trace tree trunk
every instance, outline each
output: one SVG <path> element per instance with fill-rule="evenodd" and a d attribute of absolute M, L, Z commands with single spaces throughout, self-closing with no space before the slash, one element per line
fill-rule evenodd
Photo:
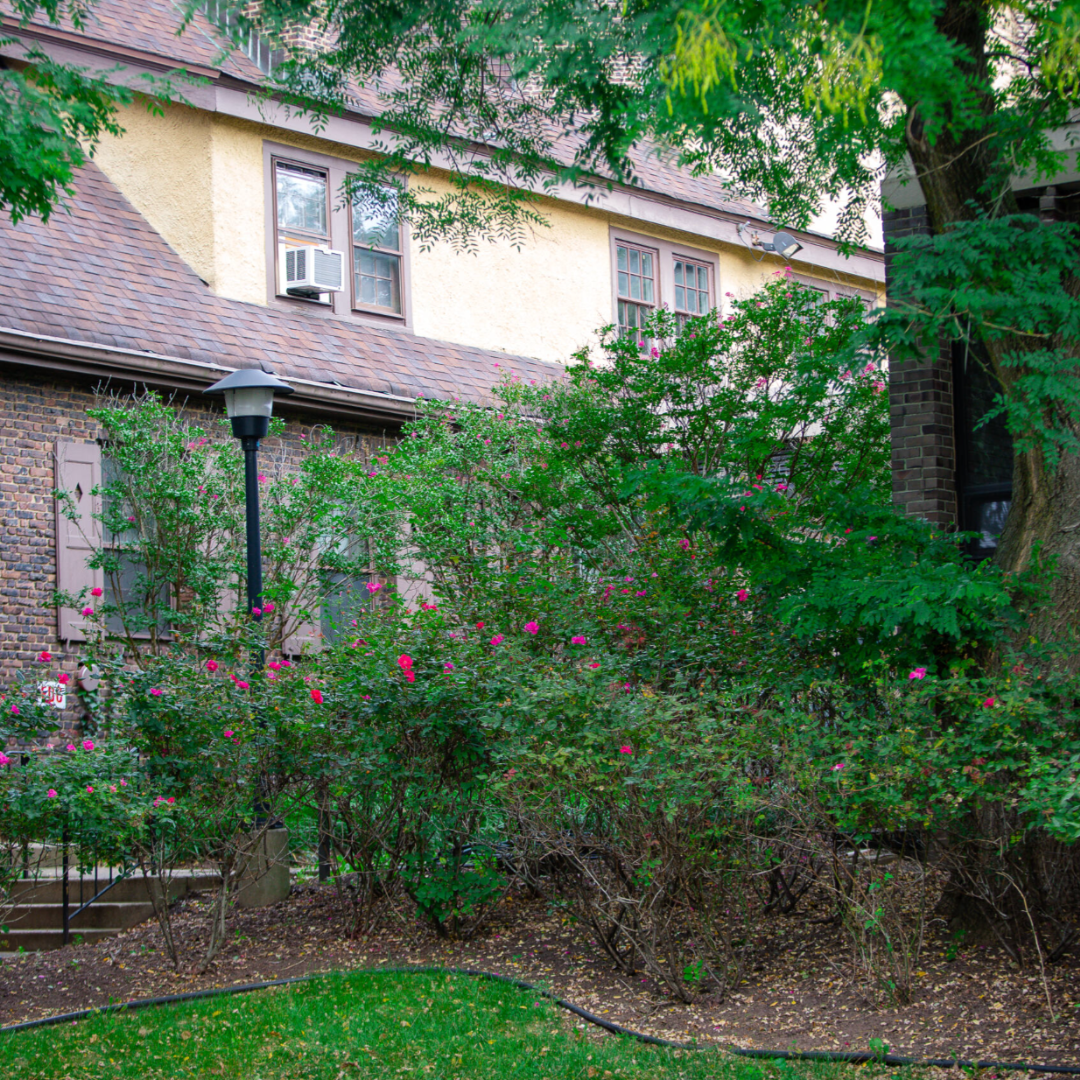
<path fill-rule="evenodd" d="M 949 123 L 932 139 L 928 136 L 916 102 L 907 105 L 907 147 L 926 201 L 928 218 L 933 234 L 944 234 L 955 222 L 971 220 L 980 212 L 996 216 L 1018 212 L 1007 161 L 997 158 L 992 137 L 994 104 L 991 92 L 992 73 L 987 58 L 988 6 L 978 0 L 947 0 L 937 26 L 966 50 L 970 58 L 964 67 L 972 85 L 983 86 L 981 110 L 987 121 L 983 129 L 973 126 L 957 135 Z M 1012 504 L 995 556 L 996 564 L 1010 573 L 1030 569 L 1036 560 L 1056 559 L 1057 572 L 1047 601 L 1030 614 L 1027 633 L 1041 640 L 1064 640 L 1072 630 L 1080 630 L 1080 457 L 1066 454 L 1053 469 L 1040 449 L 1022 450 L 1014 447 Z M 1024 369 L 1004 363 L 1006 355 L 1022 351 L 1025 345 L 1016 340 L 998 338 L 984 341 L 995 374 L 1005 394 L 1009 395 Z M 1070 418 L 1061 415 L 1051 418 L 1058 427 L 1066 426 L 1080 434 L 1080 427 Z M 1080 656 L 1073 652 L 1070 664 L 1080 668 Z"/>

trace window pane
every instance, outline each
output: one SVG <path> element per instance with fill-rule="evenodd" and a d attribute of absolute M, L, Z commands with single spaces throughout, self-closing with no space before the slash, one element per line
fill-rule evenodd
<path fill-rule="evenodd" d="M 698 286 L 699 290 L 708 291 L 708 273 L 707 268 L 699 266 L 697 270 Z"/>
<path fill-rule="evenodd" d="M 360 277 L 359 286 L 359 297 L 361 302 L 371 304 L 375 304 L 375 279 L 373 276 L 365 275 Z"/>
<path fill-rule="evenodd" d="M 680 310 L 684 307 L 685 303 L 686 290 L 683 288 L 677 285 L 675 291 L 675 301 L 676 309 Z"/>
<path fill-rule="evenodd" d="M 637 276 L 631 276 L 630 281 L 630 296 L 635 299 L 641 299 L 641 278 Z"/>
<path fill-rule="evenodd" d="M 352 222 L 354 243 L 396 251 L 400 251 L 400 227 L 397 220 L 398 206 L 397 192 L 391 188 L 380 189 L 379 197 L 374 193 L 358 195 L 353 203 Z"/>
<path fill-rule="evenodd" d="M 376 285 L 376 304 L 381 307 L 389 308 L 391 305 L 391 290 L 389 280 L 384 278 L 377 278 L 375 283 Z"/>
<path fill-rule="evenodd" d="M 618 293 L 620 296 L 624 296 L 628 295 L 629 289 L 629 277 L 627 273 L 623 272 L 619 272 L 617 275 L 618 287 Z"/>
<path fill-rule="evenodd" d="M 684 284 L 683 273 L 683 264 L 681 261 L 675 260 L 674 278 L 676 286 L 680 286 Z"/>
<path fill-rule="evenodd" d="M 401 314 L 400 256 L 373 253 L 367 250 L 354 248 L 354 268 L 356 279 L 356 294 L 358 303 L 379 307 Z"/>
<path fill-rule="evenodd" d="M 325 238 L 328 234 L 327 227 L 327 181 L 324 173 L 278 163 L 276 171 L 277 211 L 279 228 L 296 229 Z"/>
<path fill-rule="evenodd" d="M 653 281 L 651 277 L 645 277 L 642 281 L 642 298 L 647 301 L 653 301 Z"/>
<path fill-rule="evenodd" d="M 653 274 L 652 263 L 652 255 L 648 253 L 643 252 L 641 256 L 642 262 L 642 274 L 651 278 Z"/>
<path fill-rule="evenodd" d="M 617 268 L 620 270 L 626 270 L 628 266 L 628 259 L 627 248 L 619 246 L 617 249 Z"/>

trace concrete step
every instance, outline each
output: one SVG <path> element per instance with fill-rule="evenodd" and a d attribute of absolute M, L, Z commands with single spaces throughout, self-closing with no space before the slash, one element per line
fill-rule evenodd
<path fill-rule="evenodd" d="M 107 895 L 73 918 L 71 922 L 72 931 L 105 928 L 126 929 L 154 916 L 153 905 L 147 900 L 140 902 L 110 902 Z M 23 931 L 45 929 L 63 929 L 63 907 L 55 904 L 22 904 L 15 908 L 4 921 L 11 931 Z M 0 949 L 4 948 L 4 939 L 0 934 Z"/>
<path fill-rule="evenodd" d="M 6 935 L 0 937 L 0 947 L 6 954 L 17 953 L 21 949 L 26 952 L 44 951 L 61 948 L 63 944 L 63 929 L 35 929 L 33 930 L 12 930 Z M 118 934 L 125 928 L 118 927 L 81 930 L 72 929 L 70 943 L 75 944 L 78 937 L 82 943 L 92 944 L 105 940 Z"/>
<path fill-rule="evenodd" d="M 18 904 L 62 904 L 63 882 L 61 876 L 41 875 L 36 879 L 17 883 L 12 890 L 12 899 Z M 173 876 L 170 889 L 170 900 L 176 900 L 191 892 L 205 891 L 216 887 L 217 879 L 212 873 L 197 871 L 184 871 Z M 150 895 L 147 882 L 138 874 L 114 885 L 96 904 L 108 900 L 118 902 L 148 901 Z M 108 884 L 108 874 L 100 874 L 95 881 L 93 876 L 76 877 L 69 875 L 68 884 L 69 905 L 74 908 L 89 900 Z"/>

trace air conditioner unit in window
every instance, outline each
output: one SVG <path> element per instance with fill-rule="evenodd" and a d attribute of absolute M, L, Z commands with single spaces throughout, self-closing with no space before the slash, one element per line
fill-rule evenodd
<path fill-rule="evenodd" d="M 344 253 L 320 246 L 285 246 L 282 261 L 282 286 L 288 294 L 308 297 L 317 296 L 321 293 L 342 291 L 344 287 Z"/>

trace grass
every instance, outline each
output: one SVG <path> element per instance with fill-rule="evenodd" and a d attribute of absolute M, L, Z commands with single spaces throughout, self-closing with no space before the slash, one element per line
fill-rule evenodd
<path fill-rule="evenodd" d="M 589 1080 L 839 1080 L 854 1074 L 851 1066 L 749 1061 L 729 1058 L 716 1051 L 681 1051 L 646 1045 L 625 1037 L 585 1038 L 567 1026 L 564 1012 L 538 996 L 464 975 L 334 974 L 300 985 L 131 1012 L 100 1015 L 75 1023 L 0 1035 L 0 1055 L 5 1080 L 174 1080 L 185 1078 L 211 1080 L 355 1080 L 359 1078 L 430 1080 L 561 1080 L 580 1077 Z"/>

